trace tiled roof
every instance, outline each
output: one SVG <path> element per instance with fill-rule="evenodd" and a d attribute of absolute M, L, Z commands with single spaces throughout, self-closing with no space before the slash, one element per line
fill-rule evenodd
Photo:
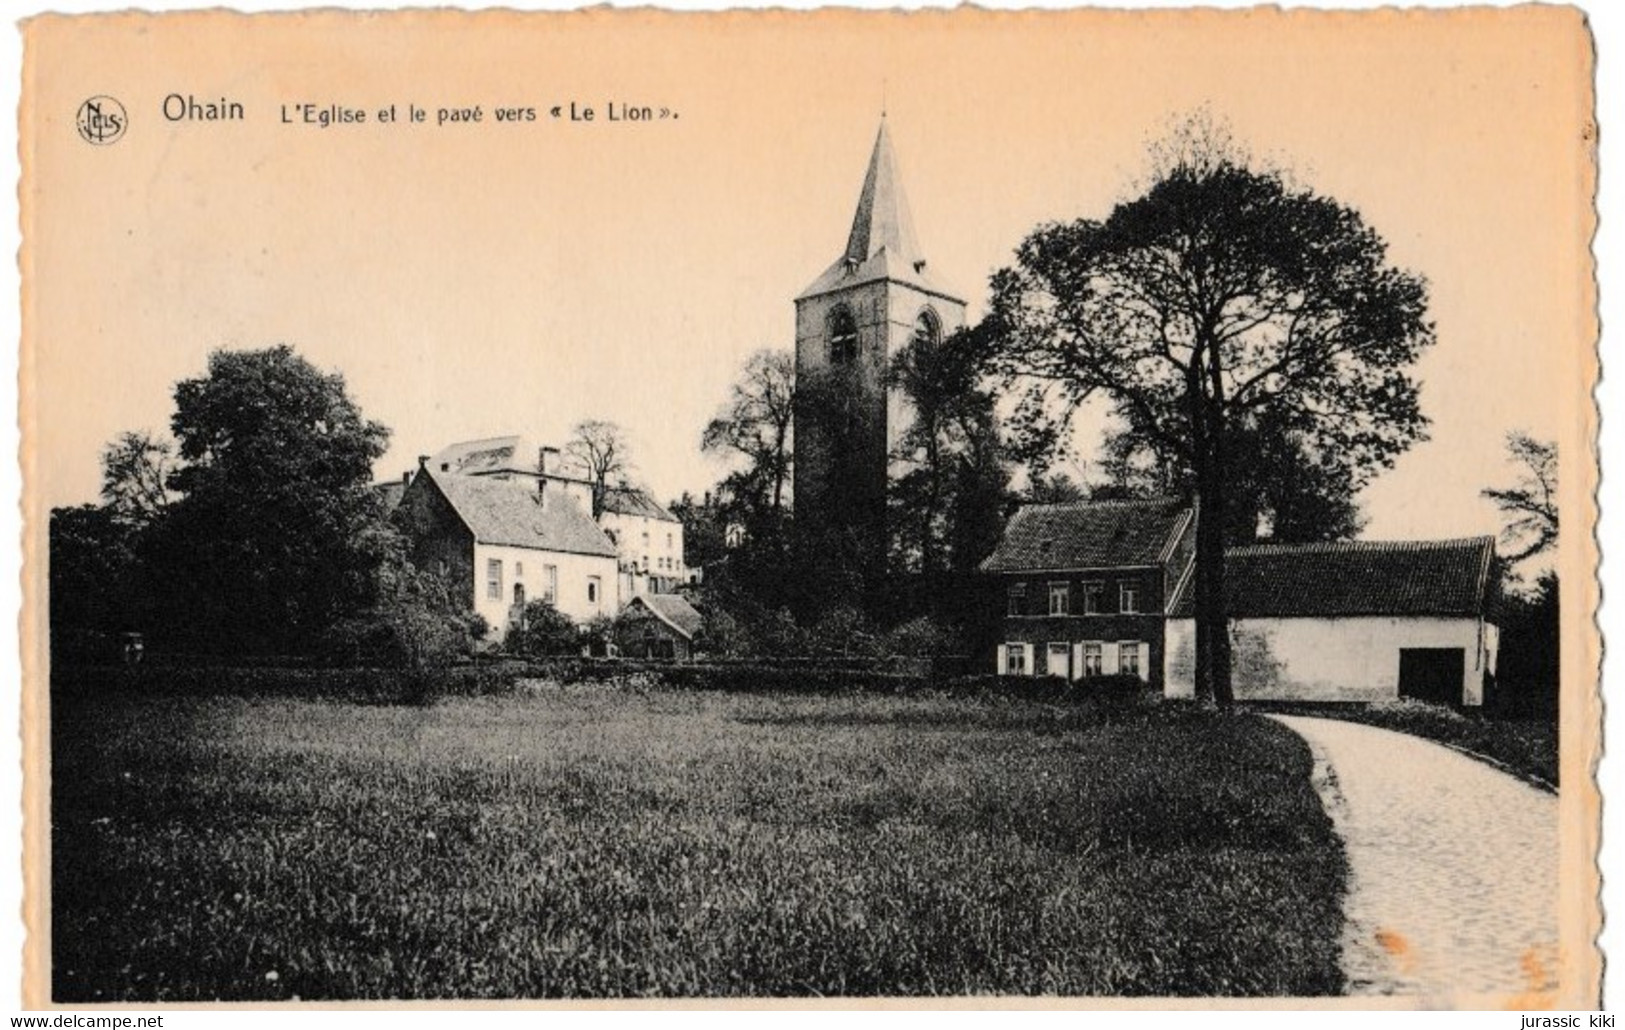
<path fill-rule="evenodd" d="M 530 480 L 509 480 L 442 473 L 435 467 L 424 469 L 480 543 L 614 557 L 618 552 L 591 517 L 561 491 L 550 491 L 544 500 Z"/>
<path fill-rule="evenodd" d="M 1052 571 L 1153 565 L 1159 562 L 1177 530 L 1188 520 L 1188 509 L 1175 499 L 1160 498 L 1135 501 L 1101 501 L 1027 505 L 1018 510 L 1009 522 L 995 551 L 980 566 L 986 572 Z"/>
<path fill-rule="evenodd" d="M 606 490 L 603 506 L 605 511 L 649 518 L 676 523 L 680 520 L 658 503 L 643 489 L 632 487 L 612 487 Z"/>
<path fill-rule="evenodd" d="M 1477 615 L 1484 614 L 1494 539 L 1486 536 L 1452 540 L 1399 542 L 1371 541 L 1246 546 L 1226 550 L 1226 599 L 1230 617 L 1341 617 L 1384 615 Z M 1194 576 L 1187 576 L 1170 610 L 1173 617 L 1191 618 L 1194 607 Z"/>
<path fill-rule="evenodd" d="M 661 620 L 688 639 L 692 639 L 703 623 L 703 616 L 683 597 L 676 594 L 646 594 L 635 597 L 633 603 L 641 602 Z"/>

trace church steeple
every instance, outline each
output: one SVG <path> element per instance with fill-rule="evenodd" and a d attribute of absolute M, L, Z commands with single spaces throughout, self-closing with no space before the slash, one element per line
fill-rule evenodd
<path fill-rule="evenodd" d="M 885 280 L 912 286 L 927 293 L 962 303 L 958 293 L 932 275 L 914 229 L 913 217 L 902 183 L 887 121 L 884 113 L 878 130 L 844 252 L 816 281 L 799 295 L 798 300 L 873 281 Z"/>
<path fill-rule="evenodd" d="M 895 267 L 923 270 L 925 263 L 915 233 L 912 216 L 899 174 L 886 119 L 883 115 L 874 145 L 845 251 L 846 261 L 851 265 L 862 265 L 884 248 Z"/>
<path fill-rule="evenodd" d="M 918 240 L 886 119 L 882 115 L 845 246 L 825 272 L 796 299 L 796 395 L 793 478 L 797 523 L 830 534 L 818 546 L 828 545 L 831 569 L 846 568 L 867 579 L 885 569 L 888 553 L 887 504 L 893 455 L 898 454 L 914 415 L 908 398 L 894 386 L 888 373 L 897 354 L 914 343 L 933 344 L 966 325 L 966 306 L 956 293 L 936 280 Z"/>

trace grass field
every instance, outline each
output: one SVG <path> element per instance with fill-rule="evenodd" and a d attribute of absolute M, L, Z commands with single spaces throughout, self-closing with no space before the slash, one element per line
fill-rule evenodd
<path fill-rule="evenodd" d="M 238 698 L 59 701 L 53 715 L 53 976 L 56 1001 L 257 999 L 994 994 L 1335 994 L 1345 860 L 1308 782 L 1309 756 L 1301 740 L 1266 720 L 1167 706 L 1117 714 L 1002 699 L 643 692 L 602 686 L 539 686 L 512 697 L 455 700 L 420 708 Z"/>

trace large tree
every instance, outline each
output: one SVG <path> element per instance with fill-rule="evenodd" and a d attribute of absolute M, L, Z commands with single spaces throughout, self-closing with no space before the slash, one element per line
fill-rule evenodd
<path fill-rule="evenodd" d="M 602 514 L 611 479 L 631 471 L 630 452 L 624 432 L 618 424 L 603 420 L 590 419 L 577 423 L 566 446 L 565 451 L 584 471 L 592 485 L 592 514 L 595 519 Z"/>
<path fill-rule="evenodd" d="M 338 374 L 319 371 L 285 345 L 257 351 L 217 351 L 209 356 L 207 375 L 177 383 L 172 427 L 181 464 L 167 484 L 179 494 L 153 529 L 149 565 L 168 632 L 204 648 L 304 650 L 338 619 L 371 603 L 388 540 L 380 532 L 380 503 L 369 487 L 373 462 L 384 452 L 388 431 L 362 416 Z"/>
<path fill-rule="evenodd" d="M 1223 519 L 1226 545 L 1244 545 L 1266 539 L 1272 542 L 1294 543 L 1348 539 L 1357 535 L 1365 521 L 1355 496 L 1359 471 L 1340 450 L 1311 454 L 1297 431 L 1283 424 L 1283 412 L 1261 411 L 1232 428 L 1228 450 L 1228 480 Z M 1102 447 L 1101 467 L 1107 482 L 1095 485 L 1095 496 L 1191 495 L 1195 493 L 1195 474 L 1179 453 L 1172 453 L 1156 436 L 1119 423 L 1107 435 Z"/>
<path fill-rule="evenodd" d="M 742 457 L 746 466 L 730 474 L 722 484 L 729 495 L 751 507 L 750 514 L 760 517 L 778 517 L 785 509 L 793 455 L 792 432 L 795 397 L 795 367 L 793 355 L 786 351 L 763 349 L 751 354 L 733 387 L 728 401 L 719 414 L 707 424 L 702 437 L 702 449 L 708 453 Z"/>
<path fill-rule="evenodd" d="M 1231 665 L 1225 601 L 1224 528 L 1239 443 L 1260 419 L 1278 419 L 1308 462 L 1340 462 L 1356 488 L 1422 435 L 1426 424 L 1408 368 L 1433 339 L 1423 279 L 1388 265 L 1385 243 L 1352 208 L 1290 184 L 1281 173 L 1254 170 L 1226 148 L 1196 143 L 1175 148 L 1145 194 L 1119 205 L 1104 219 L 1041 226 L 1020 245 L 1016 264 L 995 274 L 991 328 L 1005 340 L 1010 370 L 1071 405 L 1103 394 L 1117 417 L 1189 467 L 1198 509 L 1195 575 L 1197 691 L 1225 706 L 1231 702 Z"/>

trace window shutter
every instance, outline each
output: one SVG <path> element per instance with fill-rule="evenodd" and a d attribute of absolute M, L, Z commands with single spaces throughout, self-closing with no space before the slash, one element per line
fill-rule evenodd
<path fill-rule="evenodd" d="M 999 644 L 997 651 L 997 657 L 996 674 L 1001 675 L 1005 675 L 1008 668 L 1008 659 L 1009 649 L 1007 644 Z"/>
<path fill-rule="evenodd" d="M 1107 675 L 1117 674 L 1119 670 L 1119 653 L 1118 644 L 1114 642 L 1107 642 L 1102 645 L 1102 674 Z"/>
<path fill-rule="evenodd" d="M 1084 674 L 1084 645 L 1081 641 L 1072 645 L 1072 679 L 1076 680 L 1082 678 Z"/>
<path fill-rule="evenodd" d="M 1021 658 L 1021 670 L 1023 674 L 1031 676 L 1036 673 L 1036 663 L 1034 657 L 1034 645 L 1026 643 L 1015 645 L 1020 648 Z"/>

